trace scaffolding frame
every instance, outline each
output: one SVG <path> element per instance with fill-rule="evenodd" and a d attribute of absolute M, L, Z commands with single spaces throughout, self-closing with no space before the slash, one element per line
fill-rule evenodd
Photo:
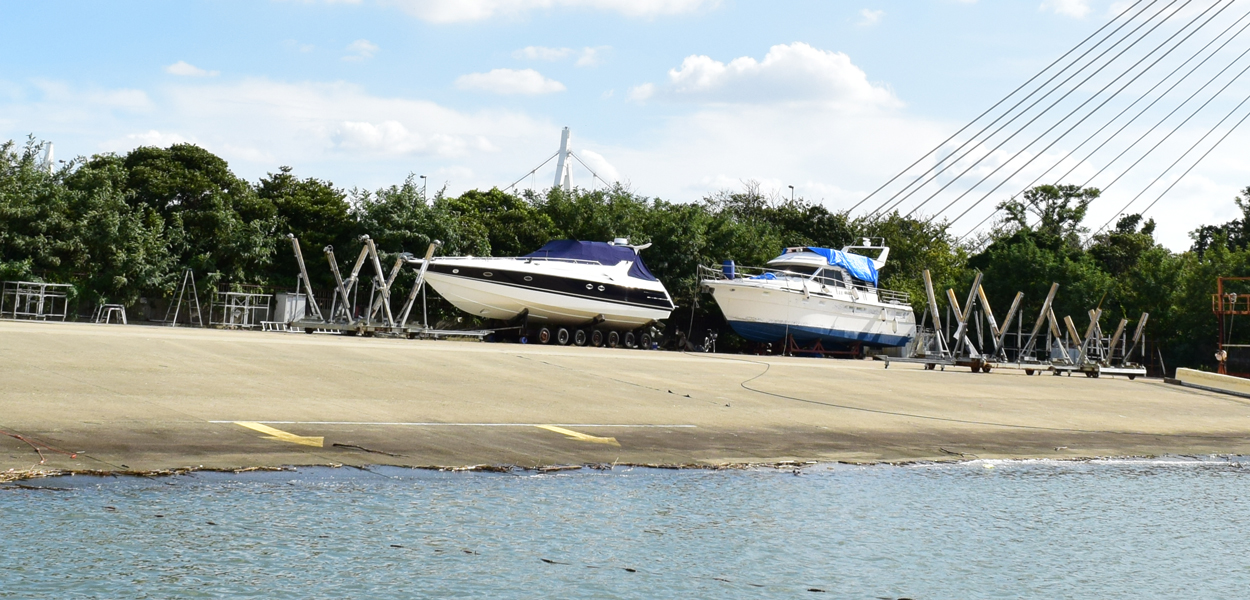
<path fill-rule="evenodd" d="M 61 284 L 41 282 L 15 281 L 5 281 L 0 289 L 0 318 L 4 318 L 47 321 L 52 320 L 65 321 L 68 313 L 68 300 L 70 293 L 75 287 L 71 284 Z"/>
<path fill-rule="evenodd" d="M 251 329 L 262 327 L 262 323 L 271 320 L 273 294 L 265 294 L 261 286 L 244 285 L 238 287 L 252 291 L 232 291 L 214 290 L 214 295 L 210 305 L 210 326 Z"/>

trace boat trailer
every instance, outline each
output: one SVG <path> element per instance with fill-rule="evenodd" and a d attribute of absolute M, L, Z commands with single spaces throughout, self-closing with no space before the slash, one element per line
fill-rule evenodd
<path fill-rule="evenodd" d="M 288 323 L 289 330 L 302 330 L 306 333 L 336 333 L 344 335 L 383 336 L 436 338 L 462 336 L 483 338 L 495 330 L 442 330 L 430 328 L 424 318 L 420 325 L 407 323 L 418 295 L 423 295 L 426 270 L 434 253 L 443 243 L 435 239 L 427 249 L 424 262 L 418 271 L 416 279 L 397 317 L 391 308 L 392 291 L 404 264 L 413 257 L 408 253 L 400 253 L 388 275 L 383 269 L 375 243 L 367 234 L 358 238 L 364 243 L 348 277 L 343 279 L 332 245 L 323 248 L 336 284 L 328 313 L 322 312 L 311 292 L 312 286 L 298 239 L 292 234 L 288 234 L 299 269 L 300 281 L 309 292 L 306 314 Z M 361 271 L 368 261 L 374 269 L 367 310 L 361 311 L 352 293 L 359 293 Z"/>
<path fill-rule="evenodd" d="M 1093 379 L 1103 375 L 1121 375 L 1132 379 L 1146 375 L 1145 367 L 1130 360 L 1142 341 L 1149 313 L 1142 313 L 1129 346 L 1124 336 L 1129 320 L 1122 318 L 1113 335 L 1105 338 L 1099 323 L 1103 311 L 1100 307 L 1089 311 L 1090 324 L 1082 337 L 1069 315 L 1063 322 L 1070 341 L 1079 344 L 1074 348 L 1068 348 L 1053 309 L 1053 303 L 1059 287 L 1059 283 L 1052 283 L 1027 342 L 1017 355 L 1014 362 L 1009 359 L 1005 343 L 1010 323 L 1017 314 L 1024 296 L 1023 292 L 1017 293 L 1000 328 L 982 285 L 982 272 L 977 272 L 965 303 L 962 308 L 952 288 L 945 291 L 957 329 L 949 338 L 944 334 L 930 272 L 923 272 L 928 306 L 920 322 L 909 356 L 901 358 L 877 357 L 887 362 L 902 362 L 924 364 L 926 370 L 956 366 L 968 367 L 974 372 L 988 373 L 995 368 L 1022 369 L 1027 376 L 1050 370 L 1055 376 L 1080 372 Z M 974 308 L 979 303 L 988 326 L 992 348 L 978 347 L 968 335 Z M 1036 345 L 1042 339 L 1042 326 L 1046 326 L 1047 360 L 1036 358 Z M 933 325 L 931 332 L 925 329 L 926 320 Z"/>

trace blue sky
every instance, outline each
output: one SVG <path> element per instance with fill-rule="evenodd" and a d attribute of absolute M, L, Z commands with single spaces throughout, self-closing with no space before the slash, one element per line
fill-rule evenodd
<path fill-rule="evenodd" d="M 52 2 L 0 4 L 0 138 L 21 139 L 29 134 L 55 142 L 58 158 L 190 140 L 228 159 L 237 174 L 253 180 L 284 165 L 347 188 L 389 186 L 413 172 L 453 191 L 510 184 L 557 150 L 560 127 L 571 126 L 575 151 L 605 179 L 626 181 L 637 192 L 676 201 L 694 201 L 709 193 L 756 180 L 766 192 L 796 193 L 836 208 L 850 206 L 1132 3 L 1107 0 L 949 0 L 748 2 L 729 0 L 463 0 Z M 1238 130 L 1152 210 L 1166 244 L 1184 248 L 1190 228 L 1235 217 L 1232 197 L 1250 181 L 1245 132 Z M 1154 177 L 1148 160 L 1092 211 L 1095 227 Z M 551 185 L 552 165 L 532 177 L 538 188 Z M 585 171 L 574 170 L 576 184 L 596 185 Z M 1236 4 L 1212 28 L 1247 10 Z M 970 227 L 986 213 L 980 209 L 959 223 Z M 1195 119 L 1194 139 L 1214 123 Z M 1247 88 L 1238 83 L 1229 95 L 1245 97 Z"/>

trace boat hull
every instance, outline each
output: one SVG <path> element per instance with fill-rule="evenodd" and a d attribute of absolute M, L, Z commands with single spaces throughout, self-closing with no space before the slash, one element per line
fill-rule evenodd
<path fill-rule="evenodd" d="M 429 286 L 460 310 L 480 317 L 502 320 L 512 320 L 525 311 L 530 322 L 554 325 L 582 326 L 594 323 L 601 317 L 597 325 L 611 329 L 634 329 L 668 317 L 672 310 L 671 302 L 664 291 L 647 290 L 575 277 L 543 276 L 532 272 L 503 270 L 499 265 L 489 265 L 483 269 L 460 263 L 454 265 L 456 273 L 452 273 L 452 266 L 434 264 L 425 276 Z M 523 281 L 528 276 L 532 278 L 530 282 Z M 482 273 L 489 273 L 489 281 Z"/>
<path fill-rule="evenodd" d="M 877 347 L 905 346 L 915 336 L 915 315 L 909 306 L 871 301 L 844 299 L 800 289 L 770 288 L 751 281 L 731 281 L 705 280 L 703 285 L 711 290 L 728 323 L 738 335 L 755 343 L 780 342 L 789 334 L 800 344 L 820 343 L 859 344 Z"/>

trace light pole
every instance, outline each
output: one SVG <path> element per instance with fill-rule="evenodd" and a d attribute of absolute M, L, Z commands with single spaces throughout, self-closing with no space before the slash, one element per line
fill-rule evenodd
<path fill-rule="evenodd" d="M 423 204 L 427 203 L 426 192 L 428 181 L 427 176 L 421 174 L 420 178 L 423 182 L 422 192 L 422 196 Z"/>
<path fill-rule="evenodd" d="M 793 204 L 795 197 L 795 187 L 792 185 L 788 186 L 791 191 L 791 200 Z"/>

